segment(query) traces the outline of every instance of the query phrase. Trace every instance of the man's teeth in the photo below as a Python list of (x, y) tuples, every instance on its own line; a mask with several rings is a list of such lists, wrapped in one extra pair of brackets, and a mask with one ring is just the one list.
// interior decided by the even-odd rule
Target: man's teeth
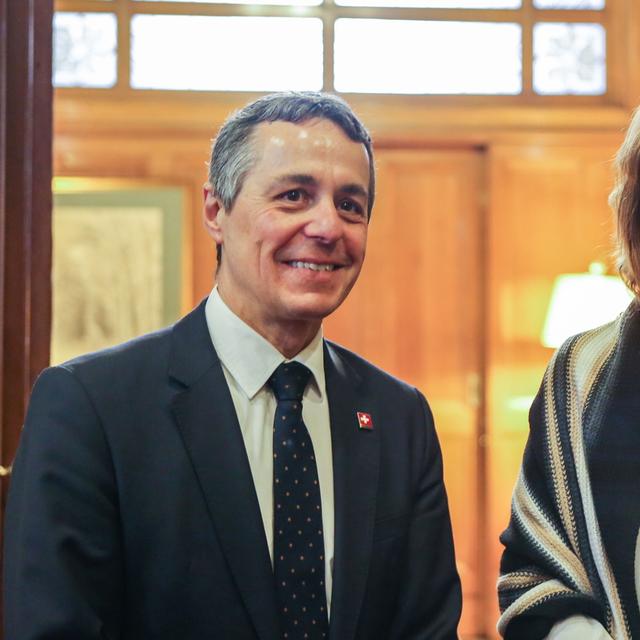
[(304, 268), (316, 271), (332, 271), (337, 267), (332, 264), (319, 264), (307, 262), (299, 261), (292, 261), (288, 263), (295, 268)]

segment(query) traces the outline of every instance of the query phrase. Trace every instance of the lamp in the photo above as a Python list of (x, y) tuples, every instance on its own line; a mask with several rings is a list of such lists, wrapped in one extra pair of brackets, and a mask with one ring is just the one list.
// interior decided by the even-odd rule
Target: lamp
[(594, 261), (589, 267), (589, 273), (573, 274), (563, 274), (557, 277), (554, 284), (541, 337), (541, 341), (544, 346), (558, 348), (568, 337), (611, 321), (628, 306), (633, 296), (619, 277), (606, 275), (604, 265)]

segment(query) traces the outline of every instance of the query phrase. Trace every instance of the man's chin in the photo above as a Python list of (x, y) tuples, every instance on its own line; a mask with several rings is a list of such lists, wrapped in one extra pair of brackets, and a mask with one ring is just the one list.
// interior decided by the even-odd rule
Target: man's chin
[(315, 321), (320, 322), (338, 308), (344, 299), (344, 296), (339, 298), (334, 296), (329, 297), (302, 295), (289, 305), (289, 316), (291, 320), (308, 321), (310, 322)]

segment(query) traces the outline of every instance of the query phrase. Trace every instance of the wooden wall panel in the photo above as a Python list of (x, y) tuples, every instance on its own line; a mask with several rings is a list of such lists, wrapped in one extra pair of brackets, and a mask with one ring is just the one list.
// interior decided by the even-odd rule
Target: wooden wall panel
[(183, 312), (189, 310), (196, 302), (209, 293), (213, 285), (215, 272), (215, 245), (204, 231), (202, 219), (203, 187), (207, 179), (207, 165), (210, 133), (198, 136), (175, 138), (160, 137), (96, 136), (56, 136), (54, 143), (54, 159), (55, 175), (59, 177), (110, 179), (126, 179), (151, 188), (155, 185), (180, 187), (184, 189), (186, 202), (183, 256)]
[[(502, 547), (496, 539), (508, 523), (510, 500), (528, 431), (527, 412), (553, 350), (541, 346), (540, 337), (554, 278), (561, 273), (586, 271), (590, 262), (597, 259), (611, 265), (613, 221), (607, 205), (607, 197), (612, 185), (611, 161), (617, 144), (589, 145), (587, 140), (576, 146), (496, 146), (490, 150), (489, 157), (491, 191), (488, 242), (487, 352), (488, 546), (488, 566), (486, 589), (494, 589)], [(491, 618), (497, 619), (497, 603), (493, 600)]]
[(481, 588), (480, 520), (482, 489), (478, 480), (482, 467), (478, 446), (481, 409), (480, 383), (482, 370), (482, 212), (480, 206), (482, 183), (482, 155), (474, 150), (446, 151), (400, 151), (384, 150), (377, 152), (378, 197), (370, 227), (367, 255), (362, 275), (346, 302), (325, 324), (326, 335), (348, 346), (383, 368), (419, 387), (426, 394), (434, 413), (442, 447), (460, 572), (463, 580), (464, 610), (460, 631), (465, 638), (482, 632), (483, 594)]

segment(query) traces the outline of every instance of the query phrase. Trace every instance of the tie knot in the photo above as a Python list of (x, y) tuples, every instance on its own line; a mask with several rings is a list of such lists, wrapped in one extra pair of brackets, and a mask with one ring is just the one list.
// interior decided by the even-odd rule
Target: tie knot
[(269, 383), (277, 400), (293, 400), (300, 401), (302, 397), (312, 372), (304, 365), (298, 362), (293, 361), (280, 364), (269, 379)]

